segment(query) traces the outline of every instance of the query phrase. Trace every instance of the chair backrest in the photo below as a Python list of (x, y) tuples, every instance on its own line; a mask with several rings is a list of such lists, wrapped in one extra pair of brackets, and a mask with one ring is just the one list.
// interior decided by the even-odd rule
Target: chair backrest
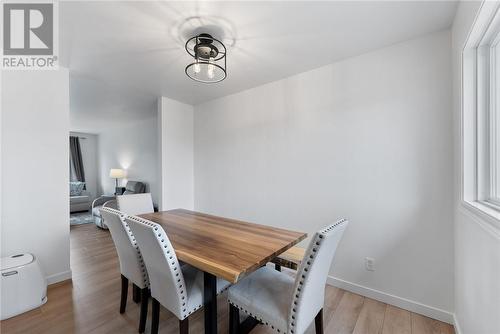
[(151, 194), (149, 193), (144, 193), (140, 194), (136, 194), (124, 195), (117, 196), (117, 201), (118, 209), (128, 215), (138, 215), (146, 213), (150, 213), (154, 211), (154, 209)]
[(306, 331), (311, 321), (323, 307), (326, 279), (338, 245), (341, 239), (345, 229), (348, 224), (348, 220), (342, 219), (335, 223), (326, 227), (314, 235), (307, 249), (303, 260), (297, 273), (291, 307), (289, 313), (289, 333), (302, 333)]
[(136, 181), (128, 181), (125, 188), (124, 195), (132, 194), (145, 193), (146, 189), (146, 187), (145, 183)]
[(157, 300), (165, 307), (177, 316), (181, 320), (185, 319), (188, 314), (186, 313), (188, 298), (183, 274), (174, 250), (165, 232), (161, 226), (148, 220), (133, 216), (127, 216), (125, 220), (135, 236), (144, 259), (150, 280), (151, 296)]
[(104, 207), (100, 209), (101, 214), (107, 225), (111, 233), (112, 238), (116, 248), (119, 260), (121, 273), (140, 288), (144, 288), (149, 285), (147, 272), (143, 260), (142, 256), (135, 239), (130, 229), (123, 220), (125, 215), (121, 212), (108, 207)]

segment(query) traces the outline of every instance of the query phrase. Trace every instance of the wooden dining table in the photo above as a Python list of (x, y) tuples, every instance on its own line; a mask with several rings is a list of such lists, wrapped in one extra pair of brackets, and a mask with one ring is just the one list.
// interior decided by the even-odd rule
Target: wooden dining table
[[(307, 234), (274, 227), (256, 224), (202, 213), (181, 209), (143, 214), (139, 216), (161, 225), (165, 231), (176, 253), (178, 259), (204, 272), (204, 293), (203, 297), (204, 309), (205, 334), (217, 334), (217, 311), (216, 286), (217, 276), (234, 284), (272, 260), (274, 258), (307, 237)], [(251, 318), (246, 327), (255, 326)]]

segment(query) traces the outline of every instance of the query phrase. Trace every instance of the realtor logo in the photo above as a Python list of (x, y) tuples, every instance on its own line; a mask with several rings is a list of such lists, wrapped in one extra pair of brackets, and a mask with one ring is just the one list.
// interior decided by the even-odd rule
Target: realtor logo
[(2, 65), (3, 69), (57, 69), (57, 57), (55, 53), (56, 48), (55, 23), (56, 16), (54, 12), (55, 7), (55, 3), (22, 3), (17, 2), (13, 3), (4, 3), (2, 16), (3, 20)]

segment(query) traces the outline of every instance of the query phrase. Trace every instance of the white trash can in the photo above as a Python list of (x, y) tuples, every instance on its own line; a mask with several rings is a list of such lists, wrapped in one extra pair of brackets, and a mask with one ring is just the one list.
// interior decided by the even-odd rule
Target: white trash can
[(6, 319), (36, 308), (44, 304), (47, 300), (47, 282), (36, 258), (33, 254), (27, 253), (1, 258), (1, 282), (0, 286), (1, 290), (0, 299), (1, 299), (0, 320)]

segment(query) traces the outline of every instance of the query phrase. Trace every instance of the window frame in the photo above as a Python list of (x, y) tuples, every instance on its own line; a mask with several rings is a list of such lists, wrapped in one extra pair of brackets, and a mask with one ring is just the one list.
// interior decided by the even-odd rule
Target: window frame
[(483, 2), (462, 51), (462, 115), (461, 119), (462, 159), (461, 171), (462, 176), (461, 199), (462, 205), (486, 219), (500, 231), (500, 196), (498, 184), (499, 180), (500, 160), (498, 142), (500, 134), (500, 93), (496, 91), (500, 88), (500, 4), (496, 2)]
[(489, 203), (499, 210), (500, 210), (500, 158), (499, 150), (500, 130), (500, 21), (496, 27), (495, 35), (490, 47), (490, 104), (490, 135), (490, 169), (491, 173), (490, 180), (490, 198), (485, 201)]

